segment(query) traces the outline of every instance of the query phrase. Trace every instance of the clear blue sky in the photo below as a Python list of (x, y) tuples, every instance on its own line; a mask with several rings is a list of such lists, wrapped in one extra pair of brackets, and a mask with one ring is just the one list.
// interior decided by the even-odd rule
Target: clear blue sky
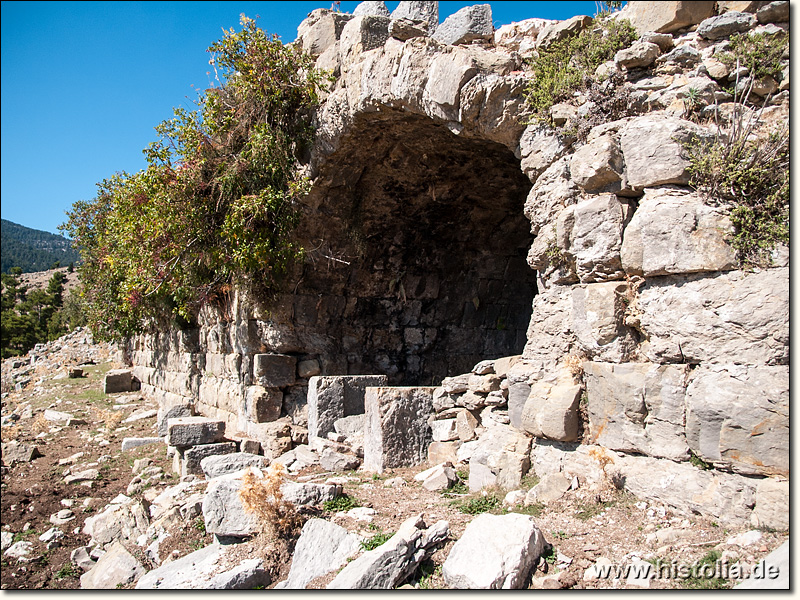
[[(75, 201), (94, 198), (96, 183), (118, 171), (136, 172), (144, 167), (142, 149), (155, 139), (154, 126), (172, 115), (173, 106), (193, 107), (192, 100), (209, 85), (207, 47), (221, 36), (222, 28), (238, 27), (239, 15), (260, 16), (259, 25), (288, 43), (296, 38), (296, 28), (313, 8), (330, 8), (331, 1), (261, 2), (41, 2), (3, 1), (0, 24), (2, 111), (2, 172), (0, 176), (2, 217), (28, 227), (58, 233), (57, 226), (65, 221), (65, 213)], [(534, 17), (560, 19), (596, 12), (595, 2), (531, 2), (491, 1), (495, 26)], [(481, 2), (441, 1), (440, 20), (463, 7)], [(351, 12), (359, 2), (341, 2), (341, 11)], [(391, 11), (399, 2), (387, 2)]]

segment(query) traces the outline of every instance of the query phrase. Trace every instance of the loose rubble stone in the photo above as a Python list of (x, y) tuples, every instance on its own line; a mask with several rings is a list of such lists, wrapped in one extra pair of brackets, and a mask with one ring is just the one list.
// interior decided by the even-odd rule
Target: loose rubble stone
[(593, 18), (583, 15), (579, 15), (563, 21), (559, 21), (547, 26), (541, 30), (536, 39), (536, 46), (545, 49), (554, 43), (575, 36), (591, 24)]
[(628, 48), (618, 51), (614, 57), (614, 61), (620, 66), (628, 69), (637, 68), (648, 67), (653, 64), (660, 53), (660, 47), (654, 43), (640, 40), (636, 42)]
[(745, 32), (753, 28), (756, 24), (756, 17), (752, 14), (734, 11), (730, 11), (721, 15), (708, 18), (698, 25), (697, 34), (702, 37), (707, 39), (716, 40), (730, 37), (732, 34)]
[(451, 45), (468, 44), (478, 40), (492, 40), (494, 36), (494, 30), (491, 7), (488, 3), (465, 7), (450, 15), (436, 29), (432, 36), (436, 40), (443, 44)]
[(769, 3), (758, 10), (756, 16), (759, 23), (778, 23), (789, 22), (790, 14), (790, 4), (788, 0), (782, 0)]
[(141, 502), (134, 501), (124, 495), (120, 495), (96, 515), (88, 517), (84, 522), (82, 533), (91, 536), (93, 543), (103, 545), (116, 541), (136, 541), (138, 537), (146, 532), (149, 522), (146, 510)]
[(37, 447), (33, 445), (22, 444), (16, 441), (11, 442), (2, 444), (2, 461), (4, 465), (9, 466), (19, 463), (25, 463), (30, 462), (36, 458), (43, 456)]
[(223, 454), (207, 456), (200, 460), (200, 464), (203, 474), (209, 479), (230, 473), (236, 472), (250, 466), (258, 468), (262, 468), (267, 466), (267, 460), (263, 457), (248, 453), (231, 453), (227, 454)]
[(336, 498), (340, 494), (342, 489), (340, 485), (332, 484), (322, 484), (310, 483), (290, 482), (281, 485), (281, 491), (285, 500), (298, 506), (307, 505), (317, 505)]
[(628, 19), (640, 34), (646, 31), (652, 31), (662, 33), (670, 33), (691, 25), (698, 24), (705, 19), (714, 15), (715, 3), (711, 1), (663, 1), (654, 3), (633, 2), (627, 5), (621, 16)]
[(324, 469), (330, 471), (338, 472), (355, 469), (359, 467), (361, 463), (360, 459), (354, 456), (334, 451), (329, 448), (325, 448), (320, 455), (320, 466)]
[(305, 589), (306, 584), (318, 577), (338, 569), (346, 563), (348, 559), (360, 550), (360, 540), (358, 536), (350, 533), (344, 528), (322, 519), (310, 519), (304, 525), (296, 545), (288, 578), (277, 585), (275, 589)]
[(123, 452), (129, 450), (145, 445), (157, 443), (164, 443), (164, 437), (148, 437), (146, 438), (123, 438), (121, 449)]
[(352, 15), (341, 14), (324, 9), (318, 9), (311, 12), (308, 17), (298, 26), (298, 38), (302, 43), (303, 50), (314, 56), (319, 56), (335, 44), (339, 38), (346, 23), (352, 19)]
[[(764, 558), (757, 567), (761, 577), (755, 573), (738, 585), (734, 586), (734, 589), (762, 590), (767, 589), (790, 589), (790, 551), (789, 540), (786, 540), (781, 546)], [(775, 577), (771, 576), (774, 572)]]
[(401, 1), (391, 15), (392, 20), (403, 19), (408, 19), (412, 21), (421, 21), (426, 24), (429, 33), (433, 33), (437, 28), (439, 24), (439, 11), (438, 2), (422, 1)]
[(98, 479), (99, 475), (99, 469), (85, 469), (85, 470), (68, 475), (64, 478), (64, 482), (68, 484), (81, 482), (88, 481), (94, 481)]
[(145, 569), (137, 559), (119, 542), (115, 542), (97, 562), (94, 568), (81, 576), (81, 589), (115, 589), (119, 586), (129, 584), (145, 573)]
[(73, 550), (70, 555), (70, 561), (85, 572), (93, 569), (97, 561), (92, 559), (89, 554), (87, 547), (81, 546)]
[(426, 529), (421, 515), (406, 520), (389, 540), (379, 547), (365, 553), (350, 563), (327, 585), (327, 589), (390, 589), (395, 588), (414, 572), (422, 560), (434, 551), (436, 547), (449, 536), (449, 527), (447, 521), (440, 521)]
[(544, 547), (544, 537), (530, 516), (513, 513), (505, 515), (481, 514), (470, 523), (462, 536), (451, 549), (443, 567), (443, 575), (448, 587), (456, 589), (521, 589), (530, 571), (538, 559)]
[(29, 557), (33, 549), (33, 543), (23, 540), (11, 544), (3, 553), (3, 556), (10, 558), (16, 558), (18, 562), (27, 562), (31, 559)]
[(74, 415), (68, 413), (52, 410), (47, 408), (44, 412), (44, 418), (49, 421), (65, 426), (71, 421), (75, 418)]
[(424, 488), (431, 491), (440, 491), (448, 489), (458, 481), (456, 473), (451, 464), (444, 463), (435, 466), (420, 473), (415, 475), (414, 479), (421, 482)]
[(525, 498), (525, 504), (530, 505), (539, 502), (546, 504), (559, 499), (571, 488), (571, 481), (559, 473), (552, 473), (541, 478), (540, 482), (530, 489)]
[(384, 2), (380, 0), (378, 1), (361, 1), (356, 7), (353, 12), (353, 16), (376, 16), (389, 17), (390, 13)]
[(212, 544), (179, 559), (165, 564), (141, 577), (137, 583), (136, 589), (205, 589), (226, 590), (253, 589), (271, 584), (269, 572), (265, 569), (261, 558), (248, 558), (243, 560), (233, 556), (234, 552), (231, 547), (217, 544)]
[[(240, 499), (239, 495), (242, 485), (242, 478), (245, 471), (240, 471), (227, 475), (223, 475), (210, 480), (202, 504), (202, 510), (206, 531), (221, 537), (239, 537), (248, 536), (259, 531), (258, 519), (255, 514), (246, 511)], [(254, 471), (252, 467), (247, 470), (260, 476), (260, 472)]]
[(430, 427), (427, 422), (428, 416), (433, 412), (432, 399), (434, 388), (427, 387), (394, 388), (384, 387), (371, 387), (366, 390), (365, 403), (366, 413), (364, 447), (364, 469), (381, 472), (385, 469), (403, 466), (412, 466), (422, 463), (427, 457), (427, 448), (432, 440)]

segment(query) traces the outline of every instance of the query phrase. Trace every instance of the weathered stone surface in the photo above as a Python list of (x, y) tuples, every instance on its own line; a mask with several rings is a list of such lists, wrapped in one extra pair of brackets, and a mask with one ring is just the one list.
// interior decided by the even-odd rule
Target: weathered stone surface
[(200, 460), (200, 464), (203, 474), (209, 479), (236, 472), (250, 466), (258, 468), (266, 467), (268, 462), (265, 457), (243, 452), (234, 452), (230, 453), (206, 456)]
[(494, 29), (490, 4), (480, 4), (465, 7), (447, 17), (436, 29), (432, 37), (440, 43), (450, 45), (467, 44), (477, 40), (492, 40), (494, 36)]
[(570, 238), (570, 246), (566, 251), (574, 257), (577, 274), (582, 283), (605, 281), (622, 278), (624, 274), (620, 257), (623, 226), (628, 208), (627, 204), (620, 201), (613, 193), (588, 198), (574, 206), (574, 223)]
[(388, 17), (372, 16), (361, 16), (352, 18), (343, 28), (339, 43), (339, 50), (343, 66), (359, 60), (361, 54), (383, 46), (389, 38), (389, 25), (391, 21)]
[(44, 418), (48, 421), (53, 422), (59, 425), (65, 426), (74, 419), (74, 415), (65, 412), (57, 411), (50, 409), (46, 409), (43, 414)]
[(789, 368), (785, 366), (704, 365), (694, 370), (686, 394), (686, 437), (693, 452), (707, 462), (745, 474), (774, 475), (789, 475)]
[(365, 403), (366, 411), (364, 449), (364, 469), (381, 472), (387, 468), (418, 465), (427, 458), (427, 448), (432, 440), (430, 427), (426, 421), (433, 411), (432, 398), (434, 387), (409, 387), (403, 388), (371, 387), (366, 390)]
[(527, 56), (533, 51), (536, 38), (543, 28), (556, 22), (549, 19), (532, 18), (503, 25), (495, 31), (494, 40), (496, 48), (497, 47), (510, 52), (519, 52), (520, 55)]
[(541, 30), (536, 39), (536, 46), (540, 48), (546, 48), (554, 43), (577, 35), (592, 23), (592, 17), (581, 15), (570, 18), (564, 21), (560, 21), (548, 26)]
[(192, 416), (192, 409), (190, 405), (177, 405), (164, 409), (163, 407), (159, 409), (156, 419), (157, 424), (158, 436), (165, 437), (168, 433), (168, 420), (176, 418), (188, 417)]
[(789, 519), (790, 513), (790, 486), (788, 480), (778, 480), (771, 478), (767, 478), (759, 482), (756, 492), (756, 502), (752, 518), (752, 522), (754, 526), (773, 529), (781, 531), (788, 531), (790, 523)]
[(392, 589), (402, 583), (417, 567), (422, 560), (434, 551), (436, 547), (449, 536), (449, 527), (447, 521), (439, 521), (426, 530), (421, 514), (403, 522), (398, 530), (387, 542), (371, 551), (366, 552), (346, 566), (327, 587), (327, 589)]
[(253, 362), (254, 376), (260, 380), (266, 387), (277, 388), (288, 386), (294, 384), (296, 380), (296, 371), (297, 361), (296, 357), (282, 354), (257, 354), (253, 356)]
[(631, 359), (638, 347), (634, 331), (625, 325), (626, 311), (628, 307), (629, 286), (625, 281), (571, 286), (572, 300), (570, 310), (570, 330), (574, 332), (576, 344), (580, 354), (589, 359), (613, 362), (624, 362)]
[(456, 421), (456, 419), (444, 419), (442, 420), (435, 420), (431, 422), (432, 437), (433, 441), (440, 442), (446, 442), (455, 440), (459, 438)]
[(425, 22), (429, 33), (433, 33), (437, 28), (439, 24), (439, 11), (438, 2), (424, 1), (401, 1), (396, 8), (391, 14), (391, 19), (406, 19)]
[(428, 462), (431, 463), (437, 464), (445, 462), (450, 462), (454, 464), (458, 462), (457, 451), (461, 443), (458, 440), (453, 442), (432, 442), (428, 447)]
[(622, 263), (627, 273), (648, 276), (683, 273), (730, 270), (736, 267), (736, 254), (726, 240), (733, 230), (729, 217), (718, 209), (705, 205), (698, 194), (672, 186), (646, 189), (638, 208), (625, 230), (621, 253)]
[(477, 74), (478, 70), (472, 57), (465, 53), (456, 51), (434, 57), (431, 62), (427, 81), (423, 91), (423, 103), (426, 108), (426, 112), (432, 116), (449, 120), (457, 120), (460, 104), (460, 92), (464, 85)]
[(377, 386), (386, 385), (388, 378), (384, 375), (372, 376), (345, 376), (313, 377), (309, 380), (308, 403), (308, 428), (310, 436), (324, 437), (328, 433), (335, 430), (334, 424), (339, 419), (365, 413), (364, 402), (365, 389), (369, 386)]
[(334, 484), (323, 484), (309, 483), (289, 482), (281, 485), (281, 491), (285, 500), (298, 506), (305, 505), (315, 505), (324, 503), (326, 501), (335, 499), (341, 492), (341, 486)]
[(145, 573), (145, 569), (135, 557), (129, 553), (121, 543), (115, 542), (97, 562), (94, 568), (81, 576), (81, 589), (115, 589), (119, 586), (129, 584)]
[(276, 388), (265, 388), (261, 386), (248, 386), (246, 393), (246, 412), (248, 420), (258, 423), (272, 422), (280, 418), (283, 401), (283, 392)]
[(718, 12), (722, 14), (731, 11), (752, 13), (756, 13), (761, 8), (770, 2), (762, 0), (719, 0), (717, 3)]
[(653, 31), (648, 31), (641, 34), (641, 41), (656, 44), (659, 48), (661, 52), (666, 52), (672, 49), (674, 45), (674, 41), (672, 35), (665, 33), (657, 33)]
[(413, 21), (406, 19), (399, 19), (397, 20), (392, 20), (389, 26), (389, 32), (390, 36), (401, 41), (405, 41), (417, 37), (427, 36), (428, 33), (423, 22)]
[(691, 25), (699, 24), (703, 20), (715, 14), (715, 3), (711, 1), (663, 1), (654, 3), (642, 1), (634, 1), (628, 3), (621, 17), (629, 19), (638, 32), (653, 31), (663, 33), (670, 33)]
[(572, 301), (572, 292), (569, 286), (553, 286), (535, 295), (533, 302), (533, 309), (527, 333), (527, 341), (523, 354), (524, 358), (530, 360), (557, 360), (568, 354), (574, 338), (570, 318), (570, 308)]
[(789, 318), (789, 272), (787, 268), (776, 268), (754, 273), (733, 271), (716, 276), (674, 276), (649, 279), (640, 292), (638, 303), (641, 313), (641, 327), (650, 340), (642, 346), (643, 353), (653, 362), (761, 364), (788, 364)]
[(702, 61), (701, 55), (696, 48), (688, 44), (684, 44), (675, 48), (670, 52), (659, 57), (656, 61), (658, 65), (672, 65), (685, 68), (690, 68), (698, 64)]
[(363, 438), (364, 430), (364, 421), (365, 417), (362, 413), (361, 415), (353, 415), (339, 419), (334, 422), (334, 429), (337, 433), (345, 436), (346, 437), (359, 437)]
[(25, 540), (21, 540), (12, 544), (3, 552), (3, 556), (10, 558), (16, 558), (18, 562), (27, 562), (31, 559), (29, 557), (33, 550), (33, 543)]
[(544, 547), (544, 537), (530, 516), (513, 513), (505, 515), (481, 514), (469, 524), (461, 538), (454, 544), (443, 566), (443, 575), (448, 587), (456, 589), (521, 589), (531, 569), (539, 558)]
[(96, 565), (96, 561), (90, 557), (87, 547), (83, 546), (74, 549), (70, 554), (70, 561), (77, 566), (84, 572), (91, 570)]
[(469, 410), (463, 410), (458, 412), (455, 420), (456, 422), (456, 430), (458, 439), (465, 443), (475, 438), (475, 431), (479, 424), (478, 419)]
[(441, 491), (449, 488), (459, 480), (451, 464), (443, 463), (421, 472), (414, 476), (415, 480), (421, 482), (423, 487), (431, 491)]
[(203, 417), (182, 417), (175, 419), (168, 419), (168, 425), (167, 444), (171, 446), (182, 447), (213, 443), (223, 440), (225, 428), (225, 421), (211, 419)]
[[(519, 146), (521, 158), (521, 167), (526, 176), (533, 182), (537, 182), (540, 176), (558, 159), (566, 152), (567, 147), (562, 137), (552, 127), (542, 124), (533, 124), (527, 126), (520, 138)], [(547, 215), (553, 211), (534, 211), (534, 207), (548, 200), (545, 190), (541, 189), (549, 182), (543, 181), (539, 189), (533, 188), (529, 195), (529, 202), (526, 202), (526, 216), (540, 225), (548, 220)], [(533, 219), (535, 213), (545, 213)], [(564, 184), (568, 185), (569, 177)], [(563, 171), (557, 172), (560, 176)], [(549, 179), (554, 179), (553, 175)]]
[(582, 147), (571, 156), (570, 171), (573, 180), (587, 192), (592, 193), (604, 191), (614, 191), (619, 189), (623, 167), (623, 163), (618, 144), (613, 136), (607, 135), (595, 139)]
[(643, 363), (616, 364), (593, 362), (585, 362), (584, 367), (584, 379), (586, 383), (590, 436), (591, 442), (619, 451), (634, 452), (677, 460), (686, 460), (689, 456), (689, 449), (683, 427), (686, 416), (684, 402), (689, 368), (685, 365), (658, 365)]
[(352, 17), (351, 15), (336, 13), (326, 9), (316, 9), (310, 13), (308, 18), (303, 21), (298, 27), (298, 38), (302, 44), (302, 49), (313, 56), (318, 56), (322, 54), (338, 40), (345, 25)]
[(486, 465), (475, 458), (469, 458), (469, 474), (468, 485), (470, 492), (475, 492), (487, 487), (491, 487), (497, 485), (497, 477), (493, 471)]
[(115, 369), (107, 372), (104, 379), (103, 390), (105, 394), (125, 392), (132, 391), (132, 372), (127, 369)]
[(350, 533), (342, 527), (323, 519), (310, 519), (304, 525), (294, 551), (290, 571), (287, 579), (277, 585), (275, 589), (305, 589), (306, 584), (315, 578), (336, 570), (345, 564), (349, 558), (357, 553), (360, 548), (360, 540), (358, 536)]
[(149, 522), (146, 510), (141, 502), (136, 502), (126, 496), (120, 495), (101, 512), (85, 519), (82, 533), (91, 536), (94, 543), (103, 545), (115, 541), (130, 541), (135, 542), (140, 535), (146, 532)]
[(790, 4), (788, 0), (777, 1), (772, 2), (760, 8), (756, 14), (759, 23), (776, 23), (789, 22), (790, 14)]
[(580, 428), (580, 422), (579, 405), (581, 397), (582, 386), (574, 381), (570, 373), (563, 370), (558, 372), (558, 377), (548, 380), (538, 380), (531, 385), (529, 396), (525, 403), (521, 416), (521, 428), (536, 437), (562, 441), (573, 441), (578, 439)]
[(625, 175), (628, 186), (638, 189), (666, 184), (687, 184), (690, 176), (686, 170), (689, 165), (682, 144), (689, 141), (691, 135), (702, 135), (702, 129), (694, 123), (673, 117), (666, 117), (662, 115), (648, 115), (632, 119), (620, 131), (620, 144), (625, 164)]
[(33, 445), (21, 444), (15, 440), (11, 442), (2, 444), (2, 461), (4, 465), (9, 466), (19, 463), (26, 463), (31, 461), (38, 457), (42, 456), (37, 447)]
[(337, 472), (356, 469), (360, 466), (361, 460), (355, 456), (335, 451), (329, 448), (324, 448), (320, 455), (320, 466), (325, 470)]
[(701, 37), (712, 40), (716, 40), (726, 38), (735, 33), (740, 33), (745, 32), (752, 28), (756, 25), (756, 17), (752, 14), (734, 11), (729, 11), (721, 15), (711, 17), (700, 23), (697, 29), (697, 34)]
[(353, 16), (375, 16), (388, 17), (390, 16), (390, 12), (382, 0), (375, 1), (367, 0), (359, 3), (353, 11)]
[(561, 498), (571, 487), (571, 481), (566, 477), (560, 473), (552, 473), (544, 476), (540, 480), (534, 487), (530, 489), (525, 499), (525, 505), (530, 505), (538, 502), (546, 504), (553, 502)]
[(321, 371), (319, 361), (315, 359), (309, 359), (298, 362), (297, 369), (298, 377), (305, 379), (314, 376), (319, 375)]
[(272, 460), (290, 450), (292, 446), (292, 428), (287, 420), (279, 420), (268, 423), (247, 423), (247, 435), (259, 442), (263, 451), (265, 457)]
[(732, 589), (759, 590), (789, 590), (791, 581), (790, 576), (791, 571), (790, 548), (788, 538), (783, 544), (764, 558), (756, 567), (753, 574), (737, 585)]
[(640, 40), (636, 42), (628, 48), (618, 51), (614, 57), (614, 62), (618, 65), (627, 69), (647, 67), (653, 64), (660, 53), (660, 49), (658, 45), (650, 42)]
[[(210, 480), (203, 499), (202, 510), (206, 531), (219, 536), (232, 536), (239, 537), (248, 536), (260, 530), (256, 515), (245, 510), (239, 495), (242, 485), (242, 478), (245, 471), (241, 471), (232, 474), (220, 476)], [(260, 472), (252, 468), (248, 469), (260, 478)]]
[(227, 590), (253, 589), (271, 584), (269, 572), (265, 570), (262, 558), (248, 558), (243, 560), (234, 556), (233, 547), (216, 544), (212, 544), (174, 561), (165, 564), (141, 577), (137, 583), (136, 589), (176, 589)]
[(141, 446), (146, 445), (157, 443), (164, 443), (164, 437), (148, 437), (146, 438), (123, 438), (121, 449), (123, 451), (130, 450)]

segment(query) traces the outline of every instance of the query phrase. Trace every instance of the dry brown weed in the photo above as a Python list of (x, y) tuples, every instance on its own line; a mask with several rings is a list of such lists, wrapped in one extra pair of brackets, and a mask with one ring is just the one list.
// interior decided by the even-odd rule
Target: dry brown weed
[(296, 510), (294, 505), (284, 499), (280, 488), (285, 478), (285, 473), (281, 464), (275, 463), (267, 469), (262, 478), (258, 478), (252, 470), (246, 471), (243, 477), (243, 483), (239, 496), (246, 511), (250, 512), (256, 515), (263, 533), (268, 540), (288, 539), (293, 537), (302, 524), (302, 519)]

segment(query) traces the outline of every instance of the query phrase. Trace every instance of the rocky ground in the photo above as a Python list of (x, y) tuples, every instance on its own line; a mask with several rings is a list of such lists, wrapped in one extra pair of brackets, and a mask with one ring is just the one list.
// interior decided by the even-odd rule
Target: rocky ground
[[(179, 482), (162, 442), (122, 451), (123, 438), (155, 436), (156, 406), (136, 392), (103, 394), (103, 377), (115, 365), (112, 347), (93, 344), (87, 333), (79, 331), (37, 349), (23, 359), (11, 359), (3, 362), (2, 585), (4, 589), (78, 589), (85, 569), (90, 569), (115, 536), (146, 570), (155, 569), (151, 541), (160, 538), (155, 554), (162, 565), (212, 544), (213, 535), (206, 533), (200, 503), (208, 481), (202, 477), (186, 476), (181, 488), (193, 494), (176, 509), (156, 511)], [(390, 470), (380, 475), (362, 471), (326, 472), (317, 464), (289, 476), (296, 481), (323, 482), (337, 476), (344, 495), (326, 509), (319, 505), (304, 507), (302, 517), (326, 519), (375, 544), (396, 532), (403, 522), (420, 513), (428, 525), (444, 520), (449, 524), (449, 538), (399, 585), (421, 588), (446, 588), (441, 568), (454, 545), (480, 512), (503, 514), (514, 511), (531, 516), (547, 543), (529, 584), (533, 588), (638, 588), (729, 587), (732, 582), (717, 578), (664, 579), (600, 578), (591, 576), (602, 564), (630, 565), (642, 560), (657, 564), (711, 562), (722, 557), (748, 571), (769, 552), (781, 545), (788, 537), (768, 531), (729, 529), (698, 515), (678, 514), (666, 506), (644, 502), (610, 487), (576, 487), (555, 500), (515, 506), (504, 505), (505, 491), (491, 489), (471, 494), (461, 482), (447, 491), (428, 491), (413, 477), (429, 466)], [(87, 526), (87, 519), (108, 512), (111, 501), (119, 503), (120, 493), (150, 509), (130, 531), (104, 539), (99, 524)], [(275, 554), (274, 545), (259, 537), (237, 548), (236, 555), (243, 559), (266, 554), (273, 560), (264, 562), (271, 574), (271, 587), (288, 576), (293, 539), (282, 545), (283, 554)], [(322, 588), (333, 579), (337, 571), (309, 582), (309, 587)], [(81, 364), (84, 376), (70, 379), (67, 368)], [(541, 483), (532, 475), (523, 480), (522, 491)], [(160, 535), (153, 534), (155, 521), (161, 525)], [(113, 587), (134, 587), (132, 583)]]

